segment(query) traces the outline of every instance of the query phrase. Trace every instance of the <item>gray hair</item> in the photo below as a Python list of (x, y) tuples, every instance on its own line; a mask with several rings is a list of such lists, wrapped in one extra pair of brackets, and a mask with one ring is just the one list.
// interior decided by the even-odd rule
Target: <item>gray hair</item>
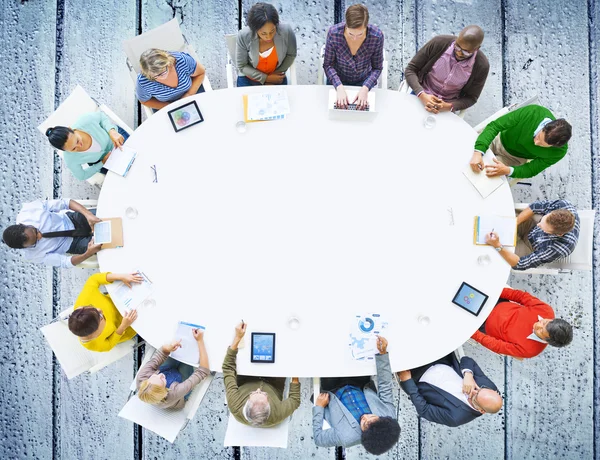
[(149, 79), (151, 79), (155, 76), (165, 71), (165, 68), (175, 63), (175, 57), (166, 51), (154, 48), (152, 48), (143, 52), (139, 60), (142, 74)]
[(244, 416), (249, 423), (254, 426), (260, 426), (264, 424), (270, 416), (271, 410), (268, 400), (264, 401), (265, 400), (254, 401), (251, 396), (244, 405), (243, 412)]

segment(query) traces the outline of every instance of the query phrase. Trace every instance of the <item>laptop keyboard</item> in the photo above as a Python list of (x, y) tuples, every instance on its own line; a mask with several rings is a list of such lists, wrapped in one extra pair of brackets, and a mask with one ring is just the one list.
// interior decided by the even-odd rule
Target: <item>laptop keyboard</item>
[(359, 108), (357, 104), (353, 103), (352, 104), (348, 104), (346, 108), (342, 107), (338, 107), (337, 102), (334, 102), (334, 109), (339, 110), (360, 111), (369, 111), (369, 107), (368, 103), (365, 107)]

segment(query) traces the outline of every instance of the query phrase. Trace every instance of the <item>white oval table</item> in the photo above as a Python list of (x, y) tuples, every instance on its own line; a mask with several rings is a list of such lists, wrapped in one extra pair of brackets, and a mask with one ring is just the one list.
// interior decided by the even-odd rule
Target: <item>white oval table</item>
[[(194, 96), (206, 121), (175, 134), (165, 109), (155, 114), (135, 131), (127, 143), (139, 153), (126, 179), (109, 172), (98, 201), (99, 217), (123, 217), (124, 247), (98, 253), (101, 271), (124, 272), (141, 268), (154, 283), (155, 307), (139, 307), (139, 317), (133, 326), (154, 348), (172, 340), (179, 320), (205, 325), (210, 368), (219, 371), (236, 324), (243, 319), (247, 324), (246, 345), (238, 354), (238, 374), (273, 376), (338, 376), (374, 374), (374, 361), (355, 361), (350, 354), (349, 335), (356, 314), (378, 313), (390, 324), (385, 333), (393, 371), (424, 365), (454, 350), (468, 339), (492, 310), (508, 277), (510, 266), (490, 247), (473, 245), (473, 219), (479, 214), (515, 215), (510, 188), (506, 183), (484, 200), (461, 172), (471, 157), (476, 132), (453, 113), (438, 114), (435, 129), (427, 130), (422, 123), (426, 113), (416, 97), (377, 89), (377, 114), (373, 120), (332, 120), (327, 109), (329, 86), (287, 86), (292, 113), (285, 120), (248, 124), (246, 133), (239, 133), (234, 125), (242, 118), (242, 95), (264, 88), (223, 89)], [(250, 332), (273, 332), (277, 333), (275, 364), (250, 364)], [(450, 302), (463, 280), (490, 296), (482, 313), (476, 318)], [(135, 206), (140, 213), (134, 220), (125, 217), (125, 208)], [(492, 263), (483, 267), (476, 262), (479, 255), (489, 253)], [(294, 316), (300, 320), (299, 328), (293, 331), (287, 323)], [(153, 183), (152, 165), (156, 165), (158, 183)], [(418, 319), (427, 315), (429, 325)]]

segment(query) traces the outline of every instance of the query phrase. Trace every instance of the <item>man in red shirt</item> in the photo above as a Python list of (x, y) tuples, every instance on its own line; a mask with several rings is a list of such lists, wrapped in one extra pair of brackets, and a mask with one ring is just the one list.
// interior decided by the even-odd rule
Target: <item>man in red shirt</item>
[(557, 347), (562, 347), (571, 343), (573, 336), (572, 326), (563, 319), (556, 319), (552, 307), (526, 292), (505, 288), (498, 303), (480, 329), (473, 334), (472, 338), (487, 348), (494, 352), (520, 358), (530, 358), (538, 355), (549, 345)]

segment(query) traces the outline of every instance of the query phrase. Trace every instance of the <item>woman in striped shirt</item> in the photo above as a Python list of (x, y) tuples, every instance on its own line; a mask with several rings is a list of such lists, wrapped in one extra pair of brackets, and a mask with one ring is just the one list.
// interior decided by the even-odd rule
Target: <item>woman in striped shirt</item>
[(186, 52), (169, 52), (153, 48), (144, 52), (140, 58), (141, 73), (138, 77), (136, 87), (136, 94), (141, 103), (157, 111), (175, 100), (196, 94), (204, 91), (202, 84), (205, 77), (205, 68)]

